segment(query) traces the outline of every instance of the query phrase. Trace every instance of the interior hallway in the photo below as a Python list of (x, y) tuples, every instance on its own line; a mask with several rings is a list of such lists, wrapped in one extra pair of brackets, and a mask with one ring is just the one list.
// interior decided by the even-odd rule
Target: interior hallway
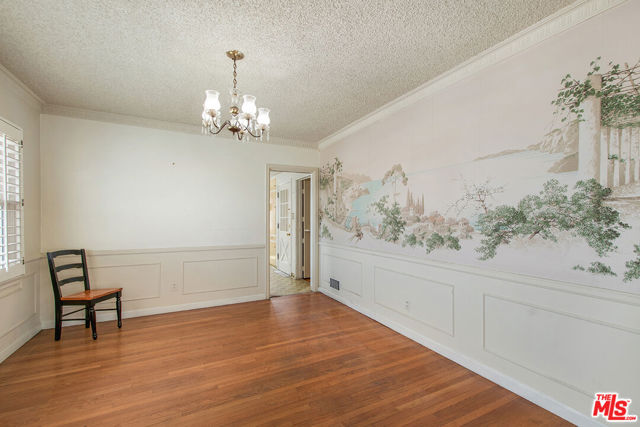
[(270, 266), (270, 292), (271, 296), (282, 296), (310, 292), (310, 280), (294, 279), (281, 272), (272, 266)]

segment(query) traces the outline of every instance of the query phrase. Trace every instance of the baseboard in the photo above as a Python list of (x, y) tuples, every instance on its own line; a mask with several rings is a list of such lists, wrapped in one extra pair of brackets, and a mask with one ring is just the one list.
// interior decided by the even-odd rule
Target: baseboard
[[(38, 317), (35, 313), (31, 318), (14, 329), (8, 332), (0, 338), (0, 363), (1, 363), (39, 332), (42, 328)], [(10, 341), (7, 343), (4, 341)]]
[[(262, 300), (266, 299), (264, 293), (261, 294), (237, 297), (204, 301), (175, 305), (154, 307), (127, 311), (123, 311), (123, 318), (129, 318), (138, 317), (182, 311), (219, 306), (248, 302)], [(97, 322), (111, 321), (115, 320), (116, 316), (115, 312), (110, 312), (106, 313), (98, 313)], [(54, 327), (54, 319), (42, 320), (42, 329), (50, 329)], [(63, 326), (83, 325), (84, 321), (76, 322), (65, 322)]]
[(391, 320), (380, 314), (356, 304), (329, 288), (322, 286), (318, 290), (333, 299), (388, 327), (393, 330), (443, 356), (489, 380), (572, 423), (582, 426), (601, 426), (601, 424), (570, 407), (545, 394), (502, 373), (433, 340), (397, 322)]

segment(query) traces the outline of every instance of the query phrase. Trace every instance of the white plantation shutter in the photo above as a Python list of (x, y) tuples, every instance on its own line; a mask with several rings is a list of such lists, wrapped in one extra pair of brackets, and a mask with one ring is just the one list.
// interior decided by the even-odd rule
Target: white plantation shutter
[(22, 176), (23, 172), (22, 153), (22, 130), (10, 123), (0, 119), (0, 282), (24, 273), (24, 266), (23, 259), (24, 253), (23, 222), (23, 199)]

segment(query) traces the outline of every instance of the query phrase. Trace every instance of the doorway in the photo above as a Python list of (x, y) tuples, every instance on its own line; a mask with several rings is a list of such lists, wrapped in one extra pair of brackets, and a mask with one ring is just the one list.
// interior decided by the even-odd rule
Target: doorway
[(267, 275), (267, 297), (271, 297), (310, 292), (316, 290), (314, 270), (316, 264), (317, 244), (314, 234), (317, 219), (313, 211), (316, 205), (314, 198), (318, 195), (314, 188), (317, 173), (315, 168), (276, 166), (269, 165), (268, 169), (267, 244), (267, 257), (269, 261)]

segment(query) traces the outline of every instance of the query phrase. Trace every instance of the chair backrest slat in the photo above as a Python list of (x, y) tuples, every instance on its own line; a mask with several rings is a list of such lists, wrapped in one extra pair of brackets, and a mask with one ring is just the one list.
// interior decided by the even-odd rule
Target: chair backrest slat
[(73, 277), (60, 280), (58, 280), (58, 285), (61, 286), (62, 286), (69, 283), (78, 282), (84, 282), (85, 279), (84, 276), (76, 276), (78, 277)]
[(55, 267), (56, 272), (59, 272), (64, 270), (71, 269), (82, 268), (84, 264), (80, 263), (72, 263), (74, 264), (60, 265)]
[[(90, 284), (86, 259), (86, 252), (83, 248), (78, 250), (63, 250), (52, 252), (48, 252), (47, 256), (53, 289), (56, 304), (60, 304), (61, 292), (60, 287), (66, 284), (74, 282), (84, 282), (84, 290), (90, 290)], [(77, 264), (77, 262), (59, 265), (56, 265), (56, 258), (62, 256), (70, 256), (72, 255), (81, 256), (81, 262)], [(63, 279), (59, 279), (58, 272), (73, 269), (82, 269), (82, 276), (76, 276)]]

